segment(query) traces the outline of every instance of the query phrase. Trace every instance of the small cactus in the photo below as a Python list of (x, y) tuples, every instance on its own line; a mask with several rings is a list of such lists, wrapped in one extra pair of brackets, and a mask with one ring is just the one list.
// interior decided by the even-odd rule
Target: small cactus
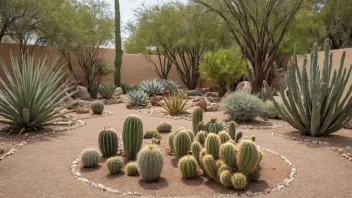
[(258, 150), (259, 158), (258, 165), (260, 163), (263, 157), (263, 152), (260, 150)]
[(221, 159), (219, 159), (215, 161), (215, 164), (217, 168), (219, 168), (226, 163)]
[(198, 159), (199, 159), (199, 155), (202, 148), (201, 144), (198, 142), (196, 141), (192, 143), (190, 148), (191, 148), (192, 153), (195, 158)]
[(160, 136), (159, 132), (156, 130), (146, 130), (144, 136), (145, 139), (149, 139), (154, 137), (155, 135), (156, 133), (157, 135), (156, 136)]
[(160, 151), (157, 147), (157, 145), (148, 145), (145, 147), (138, 153), (137, 162), (139, 168), (140, 176), (141, 174), (143, 180), (149, 183), (150, 182), (155, 182), (159, 180), (163, 167), (163, 157)]
[(124, 166), (124, 163), (122, 158), (120, 157), (113, 157), (109, 158), (106, 162), (106, 165), (111, 175), (113, 175), (117, 174), (121, 171)]
[(206, 149), (204, 148), (200, 151), (199, 156), (199, 161), (201, 165), (202, 167), (203, 165), (203, 159), (205, 155), (207, 155)]
[(178, 167), (179, 167), (182, 174), (183, 178), (190, 179), (192, 179), (196, 177), (197, 175), (197, 161), (193, 156), (189, 155), (183, 157), (179, 160)]
[(196, 138), (196, 142), (197, 141), (203, 146), (204, 146), (205, 140), (207, 136), (207, 133), (203, 131), (199, 131), (197, 134), (195, 140)]
[(222, 144), (230, 140), (231, 140), (231, 138), (227, 132), (225, 131), (221, 131), (218, 135), (220, 139), (221, 143)]
[(255, 136), (252, 136), (250, 137), (251, 141), (255, 142), (256, 138), (255, 140)]
[(198, 133), (198, 124), (203, 121), (203, 108), (202, 110), (199, 106), (195, 107), (192, 113), (192, 119), (193, 131), (195, 135)]
[(242, 132), (238, 132), (235, 137), (235, 142), (238, 143), (241, 138), (243, 134)]
[(96, 101), (91, 104), (91, 108), (93, 112), (93, 114), (102, 115), (102, 114), (104, 110), (104, 103), (100, 101)]
[(200, 122), (197, 124), (197, 131), (200, 132), (198, 131), (203, 131), (204, 129), (204, 121)]
[(243, 140), (239, 145), (237, 156), (237, 167), (239, 171), (246, 175), (247, 175), (252, 172), (256, 169), (259, 161), (259, 153), (255, 143), (250, 140)]
[(230, 166), (226, 165), (228, 164), (224, 164), (220, 166), (217, 171), (219, 177), (223, 171), (227, 171), (231, 173), (233, 172), (233, 171)]
[(223, 128), (222, 125), (216, 122), (216, 119), (211, 119), (211, 121), (205, 124), (204, 129), (205, 131), (209, 133), (213, 133), (218, 134), (221, 130), (222, 132)]
[(175, 157), (177, 160), (181, 158), (182, 156), (187, 155), (190, 148), (191, 143), (191, 139), (188, 132), (184, 130), (178, 132), (175, 137), (174, 139)]
[(138, 175), (138, 167), (136, 163), (135, 162), (131, 162), (127, 164), (126, 167), (126, 171), (128, 176), (133, 176)]
[(163, 122), (159, 123), (157, 127), (157, 131), (160, 133), (164, 133), (171, 132), (172, 128), (172, 125), (168, 122)]
[(138, 153), (142, 145), (143, 139), (143, 125), (141, 120), (138, 116), (134, 115), (129, 115), (126, 119), (123, 126), (123, 132), (122, 137), (123, 135), (123, 141), (124, 151), (128, 160), (135, 160)]
[(175, 153), (174, 141), (176, 132), (173, 132), (169, 134), (168, 139), (169, 146), (172, 152)]
[(96, 149), (92, 148), (89, 148), (84, 150), (81, 155), (81, 159), (85, 168), (89, 168), (97, 166), (101, 157), (99, 153)]
[(232, 186), (233, 184), (234, 189), (239, 190), (243, 190), (247, 185), (247, 179), (245, 175), (239, 172), (235, 172), (231, 178)]
[(232, 140), (235, 140), (236, 134), (236, 123), (233, 121), (231, 121), (229, 125), (229, 134)]
[(207, 136), (205, 143), (205, 147), (207, 151), (207, 153), (213, 156), (215, 160), (219, 158), (219, 152), (221, 144), (219, 136), (215, 134), (211, 133)]
[(104, 128), (99, 134), (99, 139), (98, 137), (99, 144), (99, 148), (104, 158), (107, 158), (116, 155), (116, 154), (118, 150), (118, 138), (116, 133), (114, 129), (110, 128)]
[(202, 160), (203, 164), (202, 162), (205, 171), (209, 177), (215, 180), (217, 180), (217, 168), (215, 162), (215, 161), (212, 155), (207, 154), (207, 155), (204, 156)]
[(221, 145), (220, 151), (220, 155), (221, 157), (227, 165), (228, 164), (232, 169), (236, 168), (236, 160), (235, 151), (236, 149), (234, 144), (229, 142), (225, 143), (226, 144)]
[(227, 188), (231, 188), (233, 186), (232, 183), (231, 179), (232, 175), (230, 171), (226, 170), (225, 170), (223, 171), (222, 171), (219, 177), (220, 182), (223, 186)]
[(250, 181), (258, 181), (260, 177), (260, 173), (261, 169), (262, 168), (258, 167), (254, 170), (256, 171), (251, 172), (248, 177)]

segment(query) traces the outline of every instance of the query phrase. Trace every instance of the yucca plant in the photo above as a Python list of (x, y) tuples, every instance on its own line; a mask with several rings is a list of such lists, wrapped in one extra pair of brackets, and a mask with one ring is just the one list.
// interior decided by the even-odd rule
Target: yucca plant
[[(283, 120), (287, 121), (290, 125), (305, 135), (316, 136), (322, 136), (330, 134), (337, 131), (346, 125), (352, 118), (352, 100), (351, 96), (352, 88), (351, 84), (347, 85), (352, 69), (352, 64), (348, 70), (344, 66), (345, 52), (343, 52), (339, 69), (333, 71), (333, 75), (331, 79), (332, 69), (332, 53), (329, 53), (329, 40), (325, 40), (325, 55), (322, 70), (318, 66), (318, 45), (314, 44), (314, 50), (310, 56), (310, 75), (307, 71), (307, 56), (304, 55), (303, 66), (300, 71), (297, 61), (297, 56), (295, 52), (288, 67), (287, 84), (287, 90), (285, 94), (283, 83), (279, 75), (275, 64), (275, 75), (279, 82), (281, 95), (283, 101), (284, 107), (280, 107), (270, 91), (268, 84), (264, 82), (265, 87), (268, 91), (268, 96), (275, 106)], [(346, 86), (350, 86), (348, 90), (343, 97)]]
[(164, 101), (165, 103), (160, 105), (171, 115), (177, 115), (185, 112), (187, 108), (186, 104), (188, 100), (188, 98), (185, 99), (187, 100), (183, 100), (185, 93), (183, 92), (179, 92), (175, 94), (174, 94), (168, 98), (164, 97)]
[(146, 105), (146, 101), (149, 95), (142, 90), (133, 90), (128, 92), (127, 93), (127, 100), (128, 104), (130, 104), (134, 106), (144, 106)]
[(162, 94), (162, 93), (164, 86), (164, 82), (157, 79), (147, 79), (149, 80), (145, 80), (140, 83), (140, 89), (144, 91), (150, 96), (158, 95)]
[[(59, 85), (64, 76), (62, 72), (62, 67), (56, 70), (57, 63), (55, 60), (52, 64), (48, 64), (47, 58), (40, 60), (35, 63), (33, 56), (26, 58), (23, 56), (21, 61), (11, 55), (11, 60), (14, 76), (11, 75), (4, 62), (0, 61), (3, 70), (8, 80), (8, 84), (2, 79), (0, 79), (1, 86), (0, 93), (0, 116), (4, 117), (5, 119), (0, 120), (1, 123), (10, 125), (10, 128), (16, 130), (10, 130), (10, 132), (18, 130), (20, 134), (27, 129), (38, 129), (45, 125), (53, 124), (56, 121), (64, 114), (68, 112), (60, 111), (72, 105), (78, 101), (74, 101), (64, 104), (64, 100), (72, 96), (75, 92), (68, 95), (64, 93), (73, 88), (66, 83)], [(20, 67), (20, 62), (22, 63)]]
[(99, 90), (100, 95), (105, 99), (111, 99), (113, 96), (115, 92), (116, 87), (117, 86), (111, 83), (104, 83), (100, 85)]

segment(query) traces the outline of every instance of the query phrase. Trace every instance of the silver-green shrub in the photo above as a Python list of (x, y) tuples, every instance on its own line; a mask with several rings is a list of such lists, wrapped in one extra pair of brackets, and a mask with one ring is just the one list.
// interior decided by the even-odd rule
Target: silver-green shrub
[(140, 83), (140, 89), (142, 90), (150, 96), (158, 95), (162, 94), (164, 86), (164, 82), (160, 80), (156, 79), (147, 79), (149, 80), (145, 80)]
[(127, 93), (127, 103), (132, 105), (135, 106), (144, 106), (146, 105), (146, 101), (149, 95), (142, 90), (133, 90), (128, 92)]
[(115, 92), (116, 87), (117, 86), (111, 83), (104, 83), (100, 85), (99, 90), (100, 95), (105, 99), (111, 99), (113, 96)]

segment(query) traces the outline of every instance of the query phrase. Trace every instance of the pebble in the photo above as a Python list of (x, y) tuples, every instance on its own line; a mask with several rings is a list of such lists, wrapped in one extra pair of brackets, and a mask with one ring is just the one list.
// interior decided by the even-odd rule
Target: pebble
[(76, 173), (75, 171), (74, 176), (81, 177), (81, 173), (77, 172)]
[(115, 193), (119, 193), (119, 191), (115, 189), (108, 187), (107, 190), (107, 192)]
[(105, 186), (102, 184), (98, 184), (97, 186), (100, 190), (104, 190)]
[(278, 185), (277, 189), (280, 190), (286, 186), (283, 185)]
[(253, 193), (251, 191), (247, 191), (246, 194), (248, 196), (253, 196)]
[(135, 192), (132, 194), (136, 196), (141, 196), (141, 193)]
[(324, 142), (323, 145), (325, 146), (329, 146), (329, 142)]
[(313, 144), (318, 144), (318, 141), (312, 141)]
[(24, 136), (27, 137), (28, 137), (28, 133), (25, 133)]
[(84, 178), (81, 178), (81, 181), (85, 183), (88, 183), (88, 179)]

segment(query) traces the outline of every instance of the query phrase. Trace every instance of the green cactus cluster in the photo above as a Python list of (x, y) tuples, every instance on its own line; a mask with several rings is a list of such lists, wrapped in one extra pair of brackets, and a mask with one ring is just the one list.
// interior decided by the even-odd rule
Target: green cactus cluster
[(219, 158), (219, 154), (221, 143), (219, 136), (215, 134), (211, 133), (207, 136), (207, 137), (205, 141), (205, 146), (207, 153), (213, 156), (215, 160)]
[(202, 122), (203, 120), (203, 109), (197, 106), (198, 107), (195, 107), (192, 113), (192, 120), (193, 130), (194, 134), (197, 134), (199, 130), (198, 128), (198, 124)]
[(104, 103), (101, 101), (96, 101), (91, 104), (91, 109), (93, 113), (93, 114), (102, 115), (104, 110)]
[(123, 131), (122, 135), (123, 141), (124, 151), (126, 156), (128, 160), (135, 160), (138, 153), (142, 145), (143, 139), (143, 125), (141, 120), (138, 116), (134, 115), (129, 115), (126, 119), (123, 126)]
[(92, 148), (88, 148), (83, 151), (81, 155), (81, 161), (83, 162), (83, 166), (86, 168), (89, 168), (94, 167), (98, 165), (99, 161), (101, 158), (100, 154), (96, 149)]
[(211, 119), (209, 122), (204, 125), (204, 130), (209, 133), (213, 133), (218, 134), (221, 130), (222, 132), (223, 128), (221, 124), (219, 123), (218, 123), (216, 119)]
[(143, 180), (149, 183), (158, 181), (160, 178), (161, 173), (163, 168), (163, 157), (157, 145), (148, 145), (146, 146), (138, 153), (137, 162), (139, 170), (139, 174), (140, 174)]
[(197, 162), (196, 158), (190, 155), (189, 155), (182, 157), (179, 161), (178, 166), (182, 174), (183, 178), (188, 179), (192, 179), (196, 177), (197, 175), (197, 170), (198, 170), (197, 166)]
[(113, 157), (109, 158), (106, 162), (106, 165), (111, 175), (119, 174), (118, 173), (122, 170), (124, 166), (124, 162), (122, 158), (120, 157)]
[(163, 122), (159, 123), (157, 127), (157, 131), (160, 133), (167, 133), (172, 131), (172, 127), (171, 123), (167, 122)]
[(116, 154), (118, 150), (118, 139), (117, 134), (114, 129), (110, 128), (104, 128), (99, 134), (98, 143), (99, 141), (99, 148), (104, 158), (107, 158), (116, 155)]
[(128, 176), (133, 176), (138, 175), (139, 171), (138, 170), (138, 164), (137, 166), (136, 162), (131, 162), (127, 164), (126, 167), (126, 171)]

